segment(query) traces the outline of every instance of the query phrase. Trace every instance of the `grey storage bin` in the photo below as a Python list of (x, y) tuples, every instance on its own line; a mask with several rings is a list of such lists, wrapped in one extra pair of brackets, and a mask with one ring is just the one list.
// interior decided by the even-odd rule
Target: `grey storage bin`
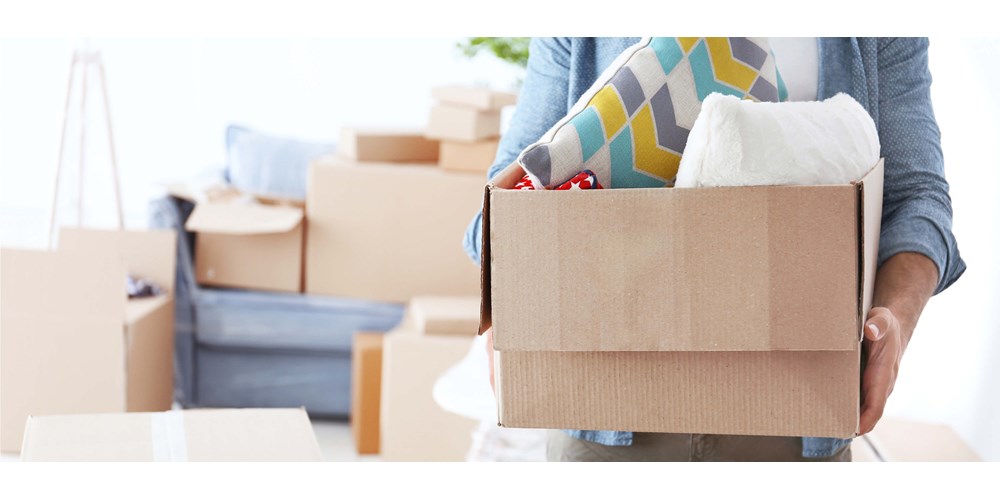
[(173, 228), (178, 231), (175, 337), (175, 398), (184, 407), (304, 407), (313, 416), (346, 417), (349, 413), (352, 336), (357, 331), (387, 331), (401, 322), (405, 305), (341, 298), (287, 293), (207, 288), (198, 286), (194, 279), (192, 254), (195, 235), (182, 229), (193, 207), (189, 202), (168, 196), (153, 201), (150, 208), (152, 228)]

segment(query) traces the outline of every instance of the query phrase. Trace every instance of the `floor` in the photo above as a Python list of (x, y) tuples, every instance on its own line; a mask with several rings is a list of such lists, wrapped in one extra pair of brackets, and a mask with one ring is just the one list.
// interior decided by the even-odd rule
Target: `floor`
[[(349, 424), (345, 421), (312, 420), (313, 428), (317, 438), (324, 461), (344, 462), (349, 461), (378, 461), (378, 455), (368, 455), (360, 456), (355, 453), (353, 438)], [(0, 456), (0, 462), (19, 461), (19, 454), (3, 453)]]

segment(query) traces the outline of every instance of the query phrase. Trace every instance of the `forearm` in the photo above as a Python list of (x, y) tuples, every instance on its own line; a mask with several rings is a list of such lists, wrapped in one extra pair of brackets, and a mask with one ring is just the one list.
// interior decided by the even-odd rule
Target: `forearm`
[(877, 271), (873, 301), (873, 307), (885, 307), (891, 311), (899, 322), (903, 348), (908, 344), (922, 311), (938, 284), (938, 270), (934, 262), (923, 254), (912, 252), (901, 252), (886, 260)]

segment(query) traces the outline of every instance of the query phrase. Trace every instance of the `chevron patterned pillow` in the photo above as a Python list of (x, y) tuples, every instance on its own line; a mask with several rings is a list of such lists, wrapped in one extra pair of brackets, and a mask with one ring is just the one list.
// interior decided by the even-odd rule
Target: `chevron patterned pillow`
[(563, 183), (584, 169), (594, 172), (598, 182), (608, 188), (672, 187), (688, 135), (705, 97), (714, 92), (760, 101), (783, 101), (787, 99), (787, 91), (778, 71), (767, 38), (693, 38), (647, 37), (621, 54), (571, 109), (570, 113), (545, 134), (540, 141), (526, 148), (518, 158), (520, 165), (546, 187)]

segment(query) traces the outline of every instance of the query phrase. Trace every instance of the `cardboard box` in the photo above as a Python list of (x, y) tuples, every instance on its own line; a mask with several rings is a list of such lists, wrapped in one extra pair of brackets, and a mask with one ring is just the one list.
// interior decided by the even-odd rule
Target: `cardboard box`
[(393, 302), (405, 302), (415, 295), (460, 295), (479, 294), (479, 270), (464, 252), (461, 242), (466, 227), (480, 206), (483, 178), (474, 174), (446, 172), (434, 167), (418, 166), (399, 167), (392, 164), (360, 164), (334, 157), (329, 157), (313, 163), (310, 168), (307, 204), (308, 218), (306, 292)]
[(408, 311), (416, 331), (425, 334), (473, 336), (478, 332), (480, 316), (480, 298), (476, 296), (451, 297), (445, 296), (419, 296), (411, 299)]
[[(15, 453), (20, 447), (26, 418), (31, 415), (128, 411), (156, 411), (170, 409), (173, 393), (173, 291), (176, 242), (173, 231), (105, 231), (65, 229), (60, 233), (60, 249), (56, 252), (2, 249), (2, 306), (0, 310), (0, 402), (0, 449)], [(164, 296), (127, 300), (124, 288), (126, 272), (153, 280), (168, 292)]]
[(452, 141), (441, 141), (440, 146), (440, 159), (439, 164), (441, 168), (448, 170), (467, 171), (481, 173), (486, 173), (495, 160), (499, 143), (499, 138), (472, 142)]
[(355, 161), (376, 162), (437, 162), (439, 155), (439, 142), (425, 137), (423, 129), (398, 129), (345, 127), (341, 129), (339, 151), (347, 158)]
[(431, 108), (429, 122), (425, 133), (427, 137), (441, 140), (464, 141), (468, 142), (497, 137), (500, 133), (500, 111), (484, 111), (473, 108), (448, 104), (438, 104)]
[[(871, 303), (880, 222), (883, 168), (880, 161), (863, 179), (845, 185), (520, 192), (509, 189), (523, 173), (516, 164), (501, 172), (486, 189), (484, 216), (482, 329), (493, 325), (500, 425), (512, 427), (622, 430), (657, 432), (850, 437), (858, 432), (861, 330)], [(527, 224), (542, 214), (549, 223)]]
[(890, 417), (883, 417), (873, 431), (855, 440), (852, 446), (852, 451), (855, 455), (854, 461), (915, 462), (972, 462), (981, 460), (953, 429), (946, 425), (929, 423)]
[(304, 211), (300, 203), (286, 202), (281, 203), (259, 197), (252, 203), (220, 203), (214, 202), (198, 203), (185, 224), (185, 229), (197, 233), (195, 248), (195, 280), (202, 285), (294, 292), (302, 291)]
[(359, 332), (354, 335), (352, 355), (351, 404), (351, 414), (350, 421), (357, 454), (379, 454), (380, 410), (383, 332)]
[(482, 87), (452, 85), (432, 88), (432, 97), (438, 102), (468, 107), (481, 110), (492, 111), (499, 110), (506, 106), (513, 105), (517, 103), (517, 95), (512, 93), (495, 91)]
[(156, 413), (120, 413), (32, 417), (28, 420), (21, 459), (25, 461), (247, 461), (321, 461), (319, 447), (305, 411), (300, 409), (238, 409), (171, 411)]
[(473, 339), (449, 336), (423, 336), (416, 332), (397, 329), (385, 335), (383, 349), (380, 455), (384, 461), (463, 461), (470, 448), (472, 433), (478, 422), (445, 411), (433, 400), (432, 391), (437, 378), (457, 362), (468, 352)]

